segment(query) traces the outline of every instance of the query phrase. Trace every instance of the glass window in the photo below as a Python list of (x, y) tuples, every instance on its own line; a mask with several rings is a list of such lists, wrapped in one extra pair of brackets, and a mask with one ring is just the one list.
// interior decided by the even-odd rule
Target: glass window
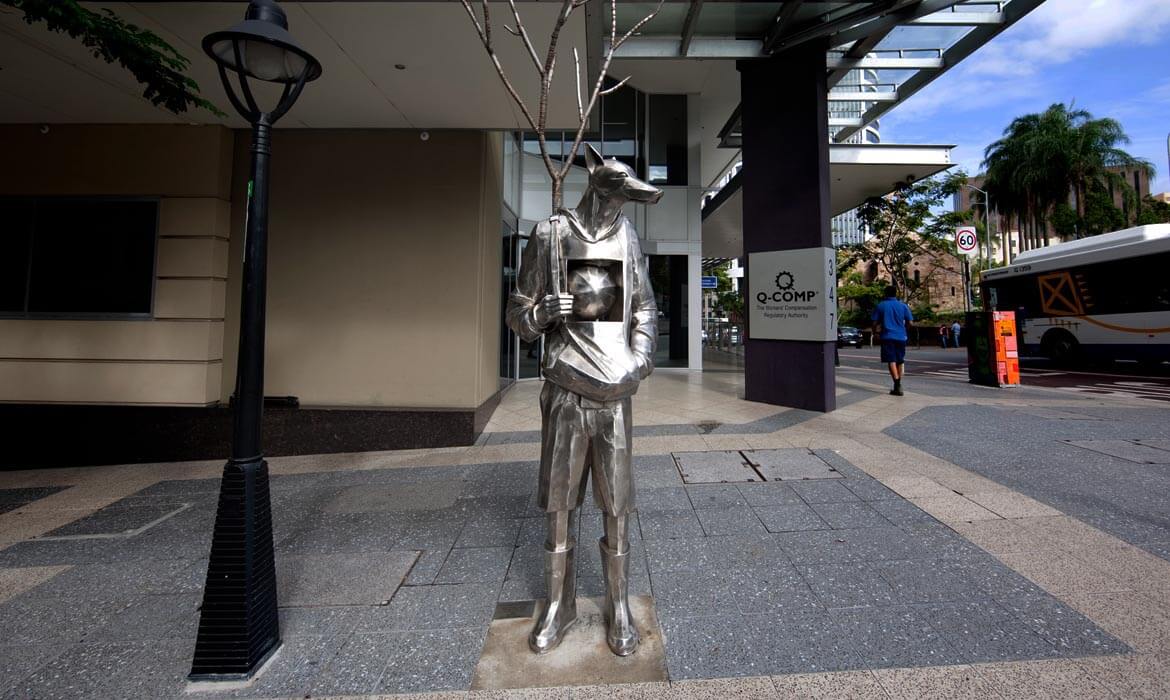
[[(626, 163), (637, 172), (638, 165), (637, 156), (638, 110), (639, 92), (627, 86), (623, 87), (602, 99), (602, 137), (601, 152), (605, 158), (614, 158)], [(607, 86), (617, 82), (607, 78)]]
[(140, 200), (44, 198), (0, 201), (0, 284), (0, 312), (18, 315), (148, 315), (151, 311), (154, 282), (155, 245), (158, 214), (158, 201)]
[(688, 185), (687, 160), (687, 95), (649, 95), (647, 139), (649, 159), (647, 177), (651, 183), (669, 185)]

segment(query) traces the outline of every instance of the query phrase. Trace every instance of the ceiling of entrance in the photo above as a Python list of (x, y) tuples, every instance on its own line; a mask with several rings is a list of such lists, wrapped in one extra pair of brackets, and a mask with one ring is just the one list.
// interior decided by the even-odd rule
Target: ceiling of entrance
[[(830, 144), (830, 214), (835, 216), (856, 207), (870, 197), (882, 196), (891, 191), (898, 181), (923, 179), (949, 168), (951, 146), (927, 145), (874, 145)], [(723, 192), (704, 209), (702, 225), (702, 256), (712, 258), (737, 258), (743, 255), (743, 210), (739, 175), (728, 183)]]
[[(292, 33), (324, 66), (324, 76), (309, 87), (280, 126), (322, 128), (519, 128), (524, 120), (504, 90), (460, 2), (300, 2), (282, 1)], [(202, 93), (232, 117), (223, 120), (203, 111), (177, 116), (150, 104), (127, 71), (93, 58), (78, 41), (47, 31), (43, 25), (26, 26), (15, 9), (0, 5), (0, 122), (17, 123), (224, 123), (236, 127), (246, 126), (231, 109), (213, 64), (199, 48), (203, 36), (242, 20), (243, 2), (174, 2), (86, 3), (87, 8), (109, 7), (127, 21), (157, 33), (191, 61), (188, 74), (198, 82)], [(584, 67), (587, 63), (584, 12), (576, 12), (562, 33), (550, 108), (550, 124), (560, 128), (576, 126), (572, 48), (577, 47)], [(518, 91), (535, 111), (537, 75), (519, 40), (499, 26), (512, 23), (507, 3), (492, 3), (497, 50)], [(520, 3), (526, 28), (535, 37), (548, 37), (560, 3)]]

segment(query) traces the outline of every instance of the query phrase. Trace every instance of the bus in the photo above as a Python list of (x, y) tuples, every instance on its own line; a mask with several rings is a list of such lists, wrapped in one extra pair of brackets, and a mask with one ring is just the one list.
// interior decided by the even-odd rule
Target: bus
[(1134, 360), (1153, 366), (1170, 359), (1170, 223), (1136, 227), (1023, 252), (1008, 266), (983, 271), (980, 282), (984, 310), (1015, 311), (1022, 354), (1046, 356), (1058, 364), (1069, 364), (1079, 360)]

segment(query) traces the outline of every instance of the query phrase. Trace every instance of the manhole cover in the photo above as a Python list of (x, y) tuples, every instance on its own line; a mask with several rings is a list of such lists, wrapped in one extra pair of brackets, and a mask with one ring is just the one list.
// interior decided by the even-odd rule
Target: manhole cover
[(742, 452), (744, 456), (766, 480), (773, 481), (844, 478), (841, 474), (819, 457), (805, 448), (788, 448), (747, 451)]
[(686, 452), (672, 453), (684, 482), (689, 484), (706, 483), (741, 482), (762, 481), (761, 477), (744, 459), (739, 451), (704, 451), (702, 452)]

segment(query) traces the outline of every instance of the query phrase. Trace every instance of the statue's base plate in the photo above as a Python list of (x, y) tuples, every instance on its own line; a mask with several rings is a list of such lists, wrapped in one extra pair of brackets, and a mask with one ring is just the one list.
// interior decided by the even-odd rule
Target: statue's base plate
[(667, 681), (667, 674), (661, 630), (654, 609), (652, 598), (648, 596), (631, 596), (631, 610), (642, 640), (636, 652), (628, 657), (618, 657), (609, 650), (605, 640), (605, 624), (601, 609), (604, 599), (582, 598), (577, 599), (578, 620), (557, 648), (543, 655), (534, 654), (529, 648), (527, 640), (533, 624), (532, 617), (513, 617), (494, 620), (491, 624), (482, 654), (473, 676), (472, 689), (504, 689)]

